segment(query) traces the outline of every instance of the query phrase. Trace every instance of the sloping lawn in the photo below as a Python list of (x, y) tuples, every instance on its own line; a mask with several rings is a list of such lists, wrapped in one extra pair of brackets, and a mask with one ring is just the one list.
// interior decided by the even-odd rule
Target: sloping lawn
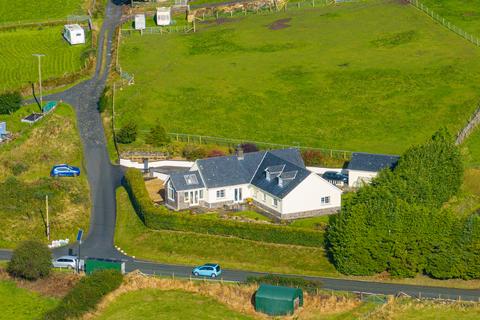
[(8, 130), (15, 133), (16, 139), (7, 144), (0, 145), (0, 248), (11, 248), (16, 246), (20, 241), (33, 238), (46, 241), (45, 228), (46, 211), (45, 206), (45, 196), (49, 195), (49, 208), (52, 239), (73, 239), (78, 228), (88, 228), (90, 208), (89, 190), (85, 172), (76, 178), (49, 178), (50, 168), (55, 164), (64, 163), (82, 167), (83, 158), (82, 147), (76, 126), (76, 120), (74, 111), (70, 106), (61, 104), (54, 111), (32, 126), (20, 123), (20, 119), (32, 111), (38, 111), (36, 106), (23, 107), (15, 113), (9, 116), (0, 116), (0, 121), (6, 121)]
[(41, 319), (43, 314), (55, 307), (58, 302), (56, 299), (44, 297), (38, 294), (22, 288), (18, 288), (13, 281), (2, 281), (0, 283), (0, 319), (9, 320), (15, 319), (16, 320), (24, 320)]
[(0, 0), (0, 26), (2, 23), (31, 22), (60, 19), (66, 19), (68, 15), (79, 14), (85, 14), (87, 11), (82, 8), (86, 0), (34, 0), (36, 1), (22, 0), (13, 1), (5, 0)]
[(169, 319), (173, 320), (196, 319), (230, 319), (234, 320), (253, 319), (236, 311), (232, 311), (222, 304), (212, 299), (196, 294), (179, 291), (164, 291), (152, 289), (144, 289), (138, 291), (128, 292), (115, 299), (100, 316), (95, 319), (106, 320), (114, 319), (119, 320), (126, 319)]
[(323, 249), (297, 246), (279, 245), (239, 239), (232, 237), (222, 237), (196, 233), (153, 230), (145, 227), (136, 214), (128, 198), (126, 191), (122, 188), (117, 191), (117, 220), (115, 236), (115, 244), (119, 246), (129, 254), (141, 259), (170, 263), (197, 265), (211, 261), (219, 263), (225, 268), (232, 268), (270, 272), (275, 272), (299, 274), (325, 275), (332, 276), (338, 275), (333, 266), (328, 260)]
[(254, 15), (198, 24), (199, 33), (150, 36), (131, 35), (123, 37), (120, 53), (122, 69), (135, 75), (135, 84), (118, 91), (116, 106), (118, 127), (130, 120), (137, 123), (142, 132), (137, 145), (141, 145), (146, 131), (159, 120), (166, 127), (167, 131), (340, 149), (399, 154), (412, 144), (423, 141), (440, 127), (445, 126), (455, 133), (463, 126), (477, 105), (480, 91), (480, 73), (471, 71), (480, 69), (480, 49), (435, 23), (422, 12), (399, 1), (384, 1), (372, 0), (313, 9), (293, 10), (276, 14)]

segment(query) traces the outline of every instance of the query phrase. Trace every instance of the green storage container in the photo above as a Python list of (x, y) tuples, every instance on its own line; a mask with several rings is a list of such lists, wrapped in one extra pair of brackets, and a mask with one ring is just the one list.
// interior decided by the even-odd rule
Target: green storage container
[(276, 286), (264, 284), (261, 284), (255, 295), (255, 310), (273, 316), (293, 314), (298, 307), (303, 306), (303, 291), (299, 288), (293, 288), (281, 286)]
[(123, 274), (125, 273), (125, 262), (124, 262), (120, 260), (102, 259), (96, 258), (87, 258), (85, 262), (85, 270), (86, 274), (90, 274), (98, 270), (110, 269), (117, 270)]

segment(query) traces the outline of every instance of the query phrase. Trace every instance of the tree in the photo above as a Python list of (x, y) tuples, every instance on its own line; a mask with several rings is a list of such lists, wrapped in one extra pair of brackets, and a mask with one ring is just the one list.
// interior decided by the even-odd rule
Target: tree
[(259, 149), (256, 144), (252, 143), (242, 143), (240, 146), (243, 150), (244, 153), (248, 153), (255, 152), (259, 151)]
[(127, 122), (124, 126), (122, 126), (118, 133), (116, 135), (116, 140), (118, 143), (127, 144), (131, 143), (135, 141), (137, 136), (137, 126), (135, 123), (131, 122)]
[(21, 243), (14, 251), (11, 259), (7, 267), (7, 272), (14, 277), (23, 278), (29, 280), (34, 280), (46, 277), (50, 274), (52, 265), (51, 258), (51, 253), (47, 246), (37, 241), (29, 240)]
[(16, 111), (20, 108), (22, 100), (22, 97), (19, 92), (8, 92), (10, 93), (5, 93), (0, 95), (0, 114), (8, 114), (12, 113)]
[(163, 126), (157, 122), (157, 124), (153, 127), (151, 129), (149, 133), (146, 138), (146, 143), (153, 146), (159, 147), (167, 145), (170, 141), (170, 138), (167, 133)]

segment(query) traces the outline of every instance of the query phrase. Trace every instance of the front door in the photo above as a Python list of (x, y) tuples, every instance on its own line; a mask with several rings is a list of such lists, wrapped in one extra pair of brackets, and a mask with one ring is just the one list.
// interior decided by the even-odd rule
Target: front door
[(241, 202), (243, 199), (242, 192), (242, 188), (235, 188), (234, 191), (234, 201), (237, 202)]
[(198, 205), (198, 203), (199, 191), (197, 190), (193, 191), (190, 191), (190, 205)]

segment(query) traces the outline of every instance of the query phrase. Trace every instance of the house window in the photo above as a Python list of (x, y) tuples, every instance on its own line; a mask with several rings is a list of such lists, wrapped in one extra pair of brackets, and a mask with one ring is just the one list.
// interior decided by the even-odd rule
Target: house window
[(203, 190), (199, 190), (199, 199), (203, 199)]
[(274, 198), (272, 200), (272, 205), (275, 207), (279, 206), (278, 205), (278, 200)]
[(217, 199), (225, 198), (225, 189), (221, 189), (223, 190), (218, 190), (216, 191), (216, 195)]
[(263, 193), (263, 201), (266, 202), (266, 193)]
[(171, 200), (175, 200), (174, 190), (173, 189), (171, 185), (171, 183), (169, 183), (168, 186), (168, 198)]
[(189, 201), (189, 192), (184, 192), (184, 201), (187, 202)]
[(329, 204), (330, 202), (330, 196), (325, 196), (327, 197), (322, 197), (321, 200), (321, 204)]

